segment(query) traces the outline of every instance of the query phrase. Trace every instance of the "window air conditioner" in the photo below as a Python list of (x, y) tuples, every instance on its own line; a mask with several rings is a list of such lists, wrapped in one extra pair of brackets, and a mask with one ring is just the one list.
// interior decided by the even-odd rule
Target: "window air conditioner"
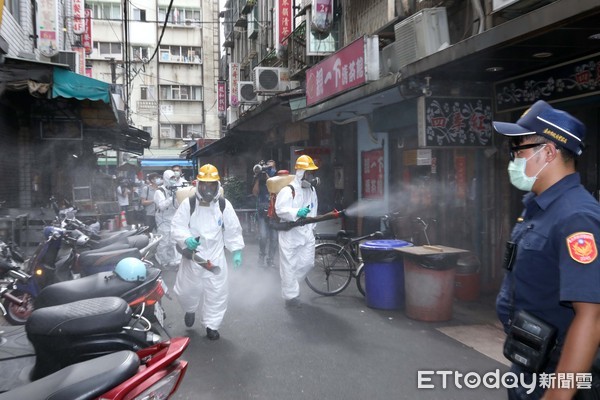
[(72, 51), (59, 51), (57, 55), (51, 57), (51, 62), (60, 64), (64, 64), (69, 65), (71, 71), (77, 72), (77, 53)]
[(395, 25), (394, 29), (395, 31), (396, 47), (399, 64), (399, 69), (411, 63), (436, 52), (449, 45), (449, 37), (446, 10), (443, 6), (435, 8), (425, 8)]
[(258, 103), (258, 98), (254, 88), (254, 83), (250, 81), (239, 81), (238, 84), (238, 98), (240, 103)]
[(257, 93), (278, 93), (287, 90), (290, 84), (290, 76), (288, 68), (266, 67), (257, 67), (254, 69), (255, 85), (255, 89)]

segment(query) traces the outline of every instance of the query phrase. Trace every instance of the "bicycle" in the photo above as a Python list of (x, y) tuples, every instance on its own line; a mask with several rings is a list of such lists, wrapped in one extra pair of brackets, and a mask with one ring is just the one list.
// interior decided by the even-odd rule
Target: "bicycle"
[[(375, 239), (383, 237), (383, 233), (379, 231), (374, 232), (370, 234), (353, 238), (349, 237), (345, 231), (339, 231), (336, 237), (336, 242), (321, 242), (315, 246), (315, 264), (305, 278), (306, 284), (315, 292), (324, 296), (331, 296), (339, 294), (348, 287), (352, 278), (356, 279), (357, 288), (362, 295), (365, 296), (364, 283), (364, 265), (360, 252), (359, 246), (360, 242), (369, 239)], [(331, 233), (326, 236), (319, 235), (318, 240), (323, 240), (332, 239)]]

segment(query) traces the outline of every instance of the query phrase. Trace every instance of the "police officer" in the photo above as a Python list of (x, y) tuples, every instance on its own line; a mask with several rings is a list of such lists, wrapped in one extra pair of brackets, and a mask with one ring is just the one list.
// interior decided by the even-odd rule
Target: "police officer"
[[(534, 392), (528, 394), (524, 387), (508, 389), (509, 399), (571, 399), (576, 391), (575, 376), (579, 373), (588, 373), (600, 343), (600, 260), (596, 241), (600, 238), (600, 205), (581, 184), (575, 165), (576, 158), (582, 154), (585, 126), (570, 114), (552, 107), (544, 101), (538, 101), (529, 108), (516, 123), (494, 122), (494, 128), (500, 133), (510, 138), (510, 160), (508, 168), (510, 181), (517, 189), (527, 192), (523, 199), (524, 208), (513, 229), (505, 258), (506, 275), (497, 298), (496, 307), (499, 318), (508, 333), (513, 320), (529, 318), (524, 312), (557, 330), (557, 347), (549, 353), (544, 369), (535, 374), (521, 364), (522, 359), (511, 357), (513, 373), (524, 373), (528, 383), (537, 378), (538, 384)], [(541, 384), (539, 372), (548, 373), (568, 373), (569, 384), (555, 378), (554, 385), (546, 390), (546, 386)]]

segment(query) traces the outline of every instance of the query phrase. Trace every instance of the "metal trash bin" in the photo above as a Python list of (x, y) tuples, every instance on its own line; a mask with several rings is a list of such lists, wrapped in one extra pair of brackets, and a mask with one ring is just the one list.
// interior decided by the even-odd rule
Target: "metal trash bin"
[(396, 249), (413, 245), (408, 242), (400, 240), (372, 240), (361, 244), (360, 248), (365, 270), (365, 296), (367, 306), (372, 308), (388, 310), (400, 309), (404, 304), (404, 272), (402, 256)]
[(433, 322), (434, 321), (446, 321), (452, 319), (456, 268), (456, 263), (460, 254), (466, 252), (465, 250), (442, 246), (425, 245), (402, 248), (397, 251), (403, 252), (404, 260), (405, 288), (405, 312), (408, 317), (416, 320)]

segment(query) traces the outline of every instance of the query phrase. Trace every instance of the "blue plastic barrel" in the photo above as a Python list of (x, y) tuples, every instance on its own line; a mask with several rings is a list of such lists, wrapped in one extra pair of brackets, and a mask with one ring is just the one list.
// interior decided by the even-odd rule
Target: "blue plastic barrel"
[(412, 243), (400, 240), (371, 240), (360, 245), (360, 249), (364, 264), (365, 272), (365, 281), (366, 303), (368, 307), (379, 309), (390, 310), (401, 309), (404, 305), (404, 275), (403, 254), (394, 249), (408, 246), (412, 246)]

